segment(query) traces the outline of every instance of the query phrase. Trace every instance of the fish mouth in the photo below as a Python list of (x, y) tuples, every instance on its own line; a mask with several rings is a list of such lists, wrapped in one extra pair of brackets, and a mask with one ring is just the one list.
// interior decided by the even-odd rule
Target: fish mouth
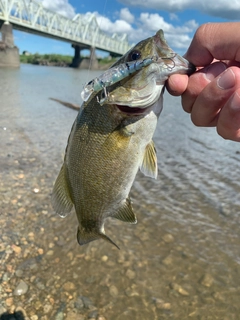
[(132, 116), (133, 115), (141, 115), (146, 113), (150, 109), (152, 108), (150, 107), (142, 108), (136, 107), (132, 107), (125, 105), (120, 105), (116, 104), (116, 106), (120, 111), (124, 113)]

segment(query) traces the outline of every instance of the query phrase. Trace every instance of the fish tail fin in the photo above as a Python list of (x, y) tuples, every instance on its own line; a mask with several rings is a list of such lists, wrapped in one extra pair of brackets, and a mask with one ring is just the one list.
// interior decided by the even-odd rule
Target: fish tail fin
[(93, 230), (89, 231), (87, 231), (79, 227), (78, 229), (77, 236), (77, 240), (79, 244), (79, 245), (83, 245), (95, 240), (99, 239), (103, 239), (109, 242), (119, 249), (120, 251), (120, 248), (105, 234), (100, 231)]

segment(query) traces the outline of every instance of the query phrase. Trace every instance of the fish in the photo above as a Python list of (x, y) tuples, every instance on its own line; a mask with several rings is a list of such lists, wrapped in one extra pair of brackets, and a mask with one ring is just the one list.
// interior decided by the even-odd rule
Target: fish
[[(62, 217), (66, 217), (74, 207), (78, 221), (77, 240), (79, 244), (83, 245), (95, 240), (104, 239), (119, 249), (118, 245), (105, 233), (104, 225), (105, 219), (112, 218), (133, 224), (137, 224), (137, 218), (134, 212), (129, 194), (138, 170), (147, 176), (157, 179), (158, 170), (156, 150), (152, 139), (163, 104), (163, 95), (165, 83), (169, 76), (175, 73), (192, 74), (196, 68), (184, 58), (173, 51), (166, 42), (163, 31), (159, 30), (155, 35), (140, 42), (119, 59), (113, 66), (100, 77), (100, 81), (91, 81), (83, 88), (84, 101), (73, 124), (68, 140), (63, 163), (53, 188), (52, 197), (52, 204), (55, 211)], [(132, 72), (127, 71), (129, 64)], [(146, 64), (141, 61), (148, 61)]]

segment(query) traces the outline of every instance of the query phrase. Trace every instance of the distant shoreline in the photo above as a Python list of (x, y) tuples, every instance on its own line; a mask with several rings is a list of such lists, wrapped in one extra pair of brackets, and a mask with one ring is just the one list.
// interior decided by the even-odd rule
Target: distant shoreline
[[(72, 62), (73, 57), (68, 55), (50, 54), (45, 54), (41, 55), (36, 53), (36, 54), (25, 53), (20, 55), (20, 63), (24, 63), (29, 64), (47, 66), (66, 67), (70, 67)], [(116, 60), (115, 58), (110, 59), (109, 57), (105, 58), (99, 58), (98, 61), (98, 66), (97, 70), (105, 70), (109, 68)], [(89, 59), (89, 57), (82, 57), (82, 59)]]

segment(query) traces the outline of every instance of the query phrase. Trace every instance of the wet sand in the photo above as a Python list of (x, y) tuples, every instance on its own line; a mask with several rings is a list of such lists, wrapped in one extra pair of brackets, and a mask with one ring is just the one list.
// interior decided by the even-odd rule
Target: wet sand
[(239, 319), (240, 309), (240, 255), (239, 224), (240, 201), (239, 197), (240, 185), (238, 181), (240, 166), (239, 145), (225, 141), (210, 131), (193, 127), (188, 118), (175, 104), (177, 100), (166, 96), (164, 110), (155, 138), (159, 162), (159, 177), (157, 181), (145, 177), (139, 173), (131, 192), (134, 210), (138, 218), (138, 225), (129, 225), (113, 219), (106, 221), (105, 231), (120, 247), (121, 251), (100, 239), (80, 248), (76, 239), (77, 220), (74, 213), (63, 219), (54, 213), (50, 201), (52, 187), (62, 163), (67, 138), (76, 112), (47, 99), (53, 97), (79, 104), (78, 98), (82, 86), (78, 82), (80, 75), (70, 70), (25, 66), (18, 71), (0, 72), (1, 104), (0, 135), (0, 201), (1, 205), (0, 222), (0, 320), (15, 313), (15, 319), (35, 320), (64, 319), (69, 320), (96, 319), (100, 320), (193, 319), (219, 319), (226, 320)]

